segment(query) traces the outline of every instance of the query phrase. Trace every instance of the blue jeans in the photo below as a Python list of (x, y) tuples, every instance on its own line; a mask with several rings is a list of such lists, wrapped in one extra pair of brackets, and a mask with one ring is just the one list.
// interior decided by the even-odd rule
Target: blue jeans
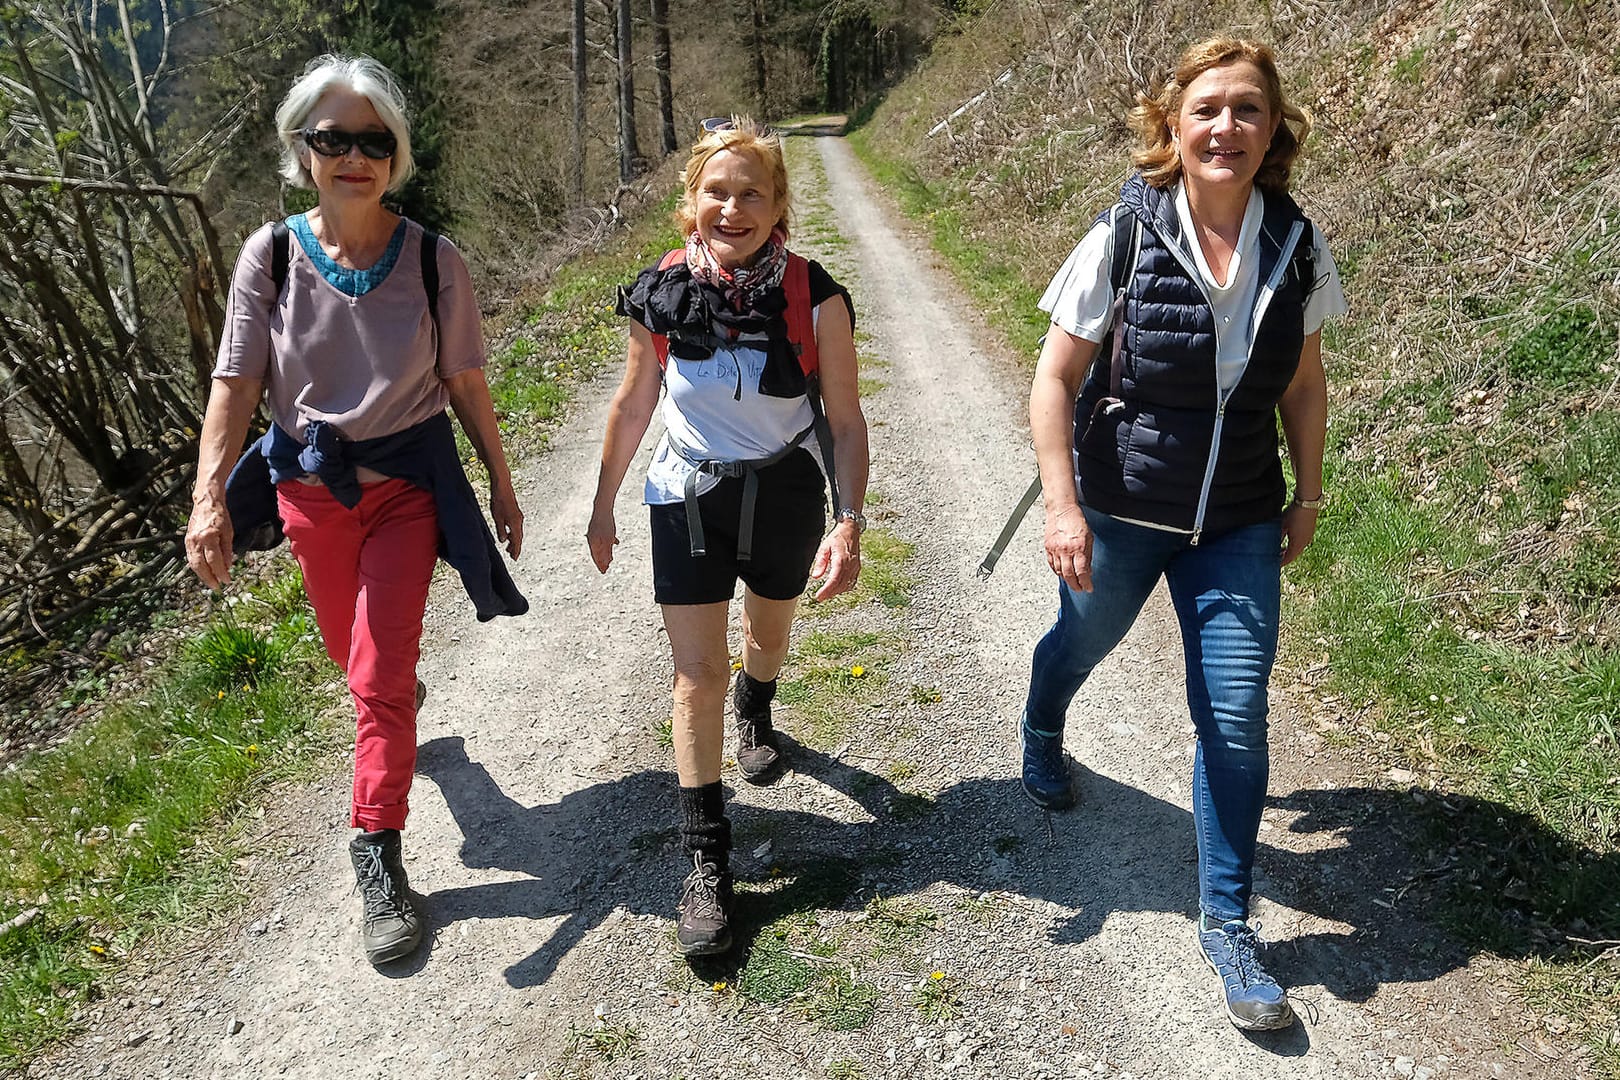
[(1058, 620), (1036, 646), (1023, 722), (1035, 733), (1061, 736), (1068, 706), (1093, 668), (1123, 639), (1162, 574), (1167, 580), (1183, 638), (1188, 702), (1198, 739), (1193, 778), (1193, 813), (1199, 856), (1200, 908), (1211, 920), (1247, 918), (1258, 829), (1269, 777), (1267, 741), (1268, 682), (1276, 651), (1280, 600), (1280, 519), (1203, 538), (1193, 547), (1188, 536), (1132, 524), (1086, 509), (1085, 516), (1093, 534), (1092, 593), (1080, 593), (1060, 583), (1061, 605)]

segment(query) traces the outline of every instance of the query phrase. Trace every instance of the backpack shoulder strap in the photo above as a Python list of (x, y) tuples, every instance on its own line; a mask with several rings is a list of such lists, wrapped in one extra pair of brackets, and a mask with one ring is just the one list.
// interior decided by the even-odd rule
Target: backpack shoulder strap
[(439, 322), (438, 304), (440, 287), (439, 269), (437, 261), (439, 234), (424, 227), (421, 240), (420, 259), (422, 278), (431, 317), (436, 329)]
[(1293, 256), (1304, 296), (1307, 300), (1316, 290), (1316, 271), (1314, 227), (1307, 219)]
[[(655, 333), (651, 335), (660, 370), (664, 370), (667, 366), (669, 350), (669, 344), (667, 335)], [(656, 269), (663, 270), (684, 263), (686, 255), (685, 247), (669, 249), (661, 258)]]
[[(1111, 212), (1110, 219), (1112, 245), (1110, 253), (1109, 272), (1112, 291), (1116, 295), (1128, 285), (1130, 277), (1134, 270), (1135, 259), (1133, 249), (1139, 245), (1140, 235), (1140, 222), (1134, 213), (1122, 204), (1116, 204)], [(1128, 218), (1133, 227), (1128, 230), (1121, 228), (1122, 218)]]
[(814, 315), (809, 286), (808, 262), (803, 256), (789, 252), (783, 282), (786, 301), (785, 317), (788, 325), (789, 339), (797, 346), (800, 368), (807, 376), (815, 374), (819, 369), (819, 354), (816, 340)]
[(271, 223), (272, 248), (271, 275), (277, 297), (287, 279), (290, 257), (290, 232), (284, 221), (278, 220)]
[[(1110, 361), (1109, 396), (1098, 403), (1109, 409), (1117, 408), (1122, 399), (1124, 355), (1123, 344), (1125, 336), (1124, 316), (1129, 285), (1139, 259), (1142, 227), (1141, 218), (1121, 204), (1115, 207), (1112, 222), (1112, 246), (1110, 258), (1110, 278), (1114, 295), (1110, 315)], [(1127, 216), (1132, 224), (1129, 230), (1123, 229), (1121, 215)]]

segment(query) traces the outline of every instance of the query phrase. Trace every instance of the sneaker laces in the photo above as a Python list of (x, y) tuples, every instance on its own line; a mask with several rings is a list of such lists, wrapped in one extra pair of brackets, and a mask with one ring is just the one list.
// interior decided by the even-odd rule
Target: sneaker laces
[(693, 854), (694, 870), (684, 879), (682, 899), (685, 911), (697, 918), (721, 918), (724, 914), (720, 903), (719, 892), (721, 874), (716, 864), (704, 861), (700, 851)]
[(1258, 953), (1260, 946), (1258, 935), (1258, 925), (1252, 927), (1246, 923), (1239, 923), (1236, 929), (1223, 929), (1228, 941), (1236, 973), (1244, 986), (1261, 985), (1275, 985), (1275, 981), (1264, 969), (1259, 960)]
[(398, 893), (397, 887), (384, 862), (382, 848), (376, 845), (367, 845), (357, 868), (357, 888), (361, 891), (365, 919), (387, 918), (405, 915), (407, 909)]

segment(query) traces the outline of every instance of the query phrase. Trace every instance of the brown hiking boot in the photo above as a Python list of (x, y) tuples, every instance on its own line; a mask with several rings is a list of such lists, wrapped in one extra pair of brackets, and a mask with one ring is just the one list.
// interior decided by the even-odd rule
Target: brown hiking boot
[(401, 837), (398, 829), (359, 833), (351, 842), (349, 848), (363, 905), (362, 941), (368, 960), (375, 966), (403, 958), (414, 952), (422, 940), (422, 924), (409, 896), (407, 876), (402, 863)]
[(744, 779), (754, 784), (765, 785), (776, 779), (785, 760), (772, 725), (771, 705), (777, 686), (776, 680), (761, 683), (739, 670), (733, 693), (734, 712), (738, 738), (736, 760)]
[(684, 880), (678, 902), (676, 931), (678, 950), (682, 956), (707, 956), (725, 953), (733, 945), (728, 923), (734, 902), (733, 879), (729, 871), (723, 871), (713, 862), (705, 861), (701, 851), (693, 855), (694, 869)]

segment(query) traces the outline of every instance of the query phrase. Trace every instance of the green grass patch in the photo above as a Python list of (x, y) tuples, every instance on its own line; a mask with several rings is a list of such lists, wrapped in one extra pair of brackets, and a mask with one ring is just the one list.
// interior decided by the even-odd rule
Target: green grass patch
[(827, 1080), (865, 1080), (866, 1074), (864, 1068), (858, 1060), (851, 1058), (837, 1058), (828, 1063), (826, 1069)]
[(909, 898), (888, 898), (877, 896), (867, 905), (866, 912), (869, 927), (878, 940), (889, 950), (901, 943), (915, 940), (938, 925), (938, 914), (919, 901)]
[[(625, 321), (613, 313), (617, 286), (630, 284), (637, 273), (679, 242), (669, 216), (676, 200), (673, 194), (633, 227), (612, 237), (601, 250), (566, 264), (540, 296), (519, 302), (504, 344), (493, 352), (487, 374), (502, 433), (519, 448), (543, 444), (545, 433), (572, 399), (574, 385), (623, 360)], [(470, 445), (462, 438), (463, 458), (470, 457)]]
[(888, 670), (897, 658), (902, 642), (895, 632), (881, 630), (815, 631), (806, 636), (794, 651), (789, 670), (797, 674), (781, 683), (776, 700), (799, 716), (806, 741), (819, 749), (830, 749), (842, 738), (855, 715), (880, 699), (889, 680)]
[(752, 906), (772, 917), (754, 936), (741, 968), (729, 979), (710, 983), (716, 994), (735, 994), (745, 1003), (786, 1007), (807, 1021), (829, 1030), (848, 1031), (864, 1027), (875, 1014), (880, 995), (876, 987), (859, 979), (839, 955), (848, 940), (845, 932), (826, 933), (817, 925), (816, 913), (843, 905), (857, 883), (857, 873), (845, 860), (813, 859), (802, 865), (789, 867), (761, 884), (740, 886), (740, 890), (752, 894)]
[(958, 979), (944, 972), (935, 970), (924, 977), (913, 991), (912, 1002), (920, 1015), (926, 1020), (934, 1022), (945, 1022), (959, 1017), (962, 1013), (961, 984)]
[(629, 1022), (611, 1022), (603, 1018), (593, 1025), (584, 1027), (571, 1025), (569, 1031), (568, 1056), (576, 1058), (593, 1058), (609, 1063), (640, 1056), (642, 1033), (638, 1026)]
[(280, 578), (258, 594), (246, 594), (221, 612), (137, 698), (115, 706), (58, 747), (32, 756), (0, 776), (0, 922), (22, 919), (21, 927), (0, 937), (0, 1066), (20, 1065), (44, 1044), (74, 1030), (85, 1008), (135, 947), (172, 926), (190, 924), (238, 901), (229, 880), (236, 850), (228, 825), (273, 781), (302, 775), (341, 744), (340, 735), (317, 721), (336, 696), (309, 689), (329, 674), (312, 616)]
[(1042, 291), (1025, 279), (1020, 262), (974, 239), (972, 200), (966, 191), (928, 182), (912, 166), (882, 154), (866, 128), (851, 133), (848, 142), (879, 184), (896, 200), (905, 214), (925, 226), (932, 246), (943, 257), (992, 324), (1023, 354), (1033, 358), (1050, 321), (1036, 306)]

